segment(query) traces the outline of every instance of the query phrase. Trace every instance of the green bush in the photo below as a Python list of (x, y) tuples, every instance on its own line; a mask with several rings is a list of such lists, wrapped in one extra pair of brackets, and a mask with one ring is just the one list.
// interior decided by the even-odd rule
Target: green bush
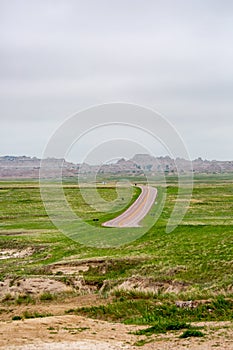
[(17, 305), (25, 304), (34, 303), (35, 303), (35, 302), (31, 296), (27, 294), (23, 295), (19, 295), (15, 302), (16, 302)]
[(49, 292), (44, 292), (44, 293), (40, 295), (40, 300), (43, 301), (50, 301), (54, 299), (54, 295), (53, 295)]
[(140, 330), (134, 333), (137, 335), (145, 335), (149, 336), (155, 333), (165, 333), (168, 331), (174, 330), (187, 329), (191, 327), (190, 324), (187, 324), (183, 322), (172, 322), (164, 320), (159, 320), (156, 324), (149, 328)]
[(184, 332), (181, 336), (180, 334), (180, 338), (196, 337), (203, 337), (204, 335), (204, 333), (200, 331), (193, 329), (189, 329), (185, 331)]
[(41, 314), (37, 312), (31, 313), (27, 311), (26, 310), (23, 314), (23, 318), (27, 319), (36, 318), (41, 318), (45, 317), (52, 316), (51, 314)]
[(18, 320), (22, 320), (22, 317), (17, 315), (15, 316), (13, 316), (12, 319), (14, 321)]

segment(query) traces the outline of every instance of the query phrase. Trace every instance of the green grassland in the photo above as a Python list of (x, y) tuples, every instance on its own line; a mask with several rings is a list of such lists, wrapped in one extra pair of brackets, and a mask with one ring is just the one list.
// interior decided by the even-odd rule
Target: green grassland
[[(119, 247), (102, 248), (85, 246), (60, 233), (50, 220), (41, 201), (39, 185), (36, 181), (0, 181), (0, 250), (33, 248), (33, 255), (23, 258), (0, 259), (0, 277), (2, 281), (10, 276), (40, 276), (50, 273), (47, 268), (56, 262), (75, 263), (92, 258), (101, 259), (103, 265), (94, 267), (83, 273), (83, 277), (86, 283), (95, 285), (100, 289), (109, 280), (109, 287), (133, 276), (150, 279), (159, 285), (179, 286), (180, 291), (176, 292), (160, 288), (157, 294), (133, 291), (115, 291), (111, 303), (106, 306), (70, 310), (69, 312), (76, 312), (103, 319), (120, 320), (127, 323), (150, 324), (165, 322), (168, 318), (178, 322), (188, 322), (200, 320), (232, 320), (233, 276), (233, 180), (231, 175), (195, 176), (193, 195), (189, 208), (181, 224), (171, 233), (165, 233), (166, 225), (175, 203), (177, 192), (177, 183), (176, 178), (169, 177), (166, 187), (163, 182), (150, 182), (159, 189), (159, 202), (165, 190), (167, 191), (166, 201), (161, 215), (156, 223), (146, 234), (132, 242)], [(117, 215), (128, 207), (123, 199), (115, 213), (108, 214), (95, 210), (85, 202), (77, 185), (67, 180), (64, 187), (67, 200), (75, 212), (90, 225), (101, 227), (101, 223)], [(99, 185), (98, 192), (101, 197), (109, 202), (117, 197), (113, 181), (111, 184)], [(175, 300), (203, 300), (209, 300), (209, 305), (201, 305), (194, 309), (182, 309), (175, 306)], [(130, 205), (140, 193), (139, 189), (134, 187)], [(88, 187), (90, 197), (94, 188)], [(104, 290), (107, 296), (109, 290), (107, 286)]]

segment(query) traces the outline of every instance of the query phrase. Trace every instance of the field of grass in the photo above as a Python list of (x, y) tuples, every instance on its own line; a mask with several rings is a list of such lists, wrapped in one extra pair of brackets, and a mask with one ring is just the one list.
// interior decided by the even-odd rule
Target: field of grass
[[(233, 298), (233, 182), (230, 175), (212, 175), (195, 177), (193, 196), (190, 206), (181, 224), (170, 234), (165, 233), (165, 228), (176, 199), (177, 189), (176, 179), (170, 177), (167, 186), (167, 195), (166, 202), (159, 220), (146, 234), (132, 242), (119, 247), (101, 248), (85, 246), (72, 240), (58, 231), (48, 217), (41, 200), (39, 186), (36, 181), (0, 181), (0, 251), (11, 249), (22, 250), (32, 248), (34, 254), (21, 258), (0, 259), (0, 279), (34, 276), (54, 275), (49, 268), (56, 263), (77, 264), (81, 261), (87, 261), (94, 258), (101, 262), (83, 272), (83, 278), (86, 283), (97, 287), (97, 291), (101, 289), (107, 296), (110, 292), (113, 298), (108, 305), (72, 310), (68, 311), (83, 314), (93, 317), (142, 324), (166, 323), (168, 318), (176, 322), (188, 322), (204, 320), (232, 320)], [(118, 214), (124, 210), (126, 202), (116, 203), (116, 212), (108, 214), (95, 210), (84, 202), (79, 187), (67, 181), (64, 190), (69, 203), (77, 214), (90, 225), (100, 227), (101, 223)], [(154, 286), (158, 286), (156, 293), (135, 290), (124, 291), (112, 288), (133, 277), (141, 283), (147, 279)], [(108, 201), (114, 200), (116, 196), (115, 186), (111, 185), (99, 185), (98, 191), (101, 197)], [(193, 308), (180, 308), (175, 305), (175, 300), (204, 300), (209, 302)], [(159, 189), (160, 199), (165, 188), (164, 184), (152, 182)], [(131, 202), (139, 195), (139, 189), (135, 188)], [(93, 189), (89, 187), (88, 192), (91, 198)], [(123, 234), (128, 235), (126, 229)]]

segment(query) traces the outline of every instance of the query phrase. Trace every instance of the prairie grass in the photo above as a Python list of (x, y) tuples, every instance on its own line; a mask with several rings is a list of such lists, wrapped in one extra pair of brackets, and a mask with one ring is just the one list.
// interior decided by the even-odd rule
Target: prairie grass
[(67, 310), (67, 313), (73, 313), (99, 319), (111, 321), (120, 321), (127, 324), (152, 325), (164, 330), (184, 324), (193, 322), (208, 321), (233, 321), (233, 300), (226, 300), (223, 296), (218, 296), (209, 303), (207, 304), (200, 305), (194, 308), (179, 308), (174, 303), (163, 301), (163, 303), (157, 303), (152, 300), (147, 300), (143, 299), (139, 300), (128, 300), (118, 301), (105, 305), (80, 308), (69, 310)]
[[(0, 281), (10, 278), (50, 275), (55, 278), (50, 268), (55, 263), (67, 263), (74, 264), (81, 261), (86, 261), (90, 268), (83, 272), (84, 281), (90, 285), (95, 285), (98, 291), (109, 283), (109, 287), (104, 290), (113, 296), (111, 304), (99, 307), (80, 309), (76, 312), (97, 318), (121, 321), (127, 323), (147, 324), (152, 325), (161, 317), (161, 322), (190, 322), (204, 320), (232, 320), (232, 310), (233, 288), (232, 282), (233, 260), (233, 186), (232, 175), (224, 174), (220, 175), (199, 175), (195, 177), (193, 196), (187, 212), (181, 224), (170, 235), (165, 232), (166, 225), (175, 203), (177, 192), (177, 177), (168, 177), (166, 186), (162, 180), (151, 179), (151, 184), (159, 188), (160, 198), (165, 190), (167, 194), (166, 202), (159, 220), (146, 234), (132, 242), (118, 247), (106, 248), (88, 247), (72, 240), (58, 231), (47, 215), (40, 197), (39, 184), (35, 181), (0, 181), (0, 250), (15, 249), (20, 251), (27, 248), (33, 248), (32, 255), (21, 258), (0, 259)], [(74, 182), (66, 180), (64, 189), (67, 200), (75, 212), (94, 227), (122, 212), (141, 192), (134, 188), (133, 196), (130, 203), (118, 203), (120, 210), (110, 214), (104, 212), (96, 211), (86, 203), (82, 197), (80, 189)], [(151, 279), (162, 286), (160, 291), (141, 291), (135, 287), (127, 291), (117, 290), (116, 286), (133, 276)], [(210, 300), (210, 303), (201, 305), (194, 309), (182, 309), (175, 306), (175, 300), (203, 300)], [(99, 185), (98, 194), (109, 202), (116, 199), (115, 186), (105, 186)], [(184, 286), (179, 290), (167, 289), (163, 286)], [(96, 259), (96, 264), (88, 263), (89, 259)], [(89, 195), (91, 198), (93, 188), (89, 187)], [(51, 296), (46, 296), (45, 300), (52, 301)], [(13, 302), (9, 296), (7, 302)], [(18, 303), (25, 302), (20, 298)], [(142, 180), (138, 178), (138, 183)]]

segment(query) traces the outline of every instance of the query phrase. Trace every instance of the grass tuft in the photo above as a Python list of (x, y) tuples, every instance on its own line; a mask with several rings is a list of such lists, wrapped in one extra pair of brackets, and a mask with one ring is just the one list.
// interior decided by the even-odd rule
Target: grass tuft
[(51, 301), (55, 299), (55, 296), (49, 292), (44, 292), (44, 293), (40, 295), (40, 300), (43, 301)]
[(173, 322), (161, 320), (159, 320), (156, 324), (149, 328), (140, 330), (134, 333), (134, 334), (139, 335), (145, 335), (149, 336), (155, 333), (165, 333), (168, 331), (175, 330), (188, 329), (191, 327), (190, 324), (189, 324), (182, 322)]
[(22, 316), (20, 316), (16, 315), (12, 317), (12, 319), (13, 321), (22, 320)]
[(189, 329), (185, 331), (180, 335), (180, 338), (197, 337), (203, 337), (206, 335), (202, 332), (194, 329)]

